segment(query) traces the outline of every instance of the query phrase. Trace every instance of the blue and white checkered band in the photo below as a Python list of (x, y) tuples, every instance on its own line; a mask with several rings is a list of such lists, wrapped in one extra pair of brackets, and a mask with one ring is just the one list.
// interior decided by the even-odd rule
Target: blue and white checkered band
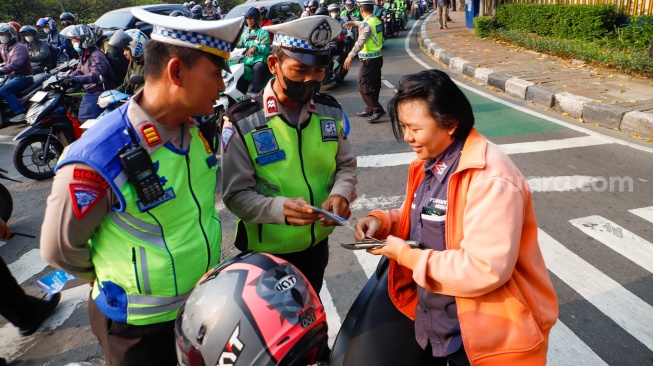
[(311, 45), (309, 41), (302, 39), (277, 33), (276, 32), (274, 39), (274, 45), (281, 46), (290, 47), (294, 47), (305, 50), (312, 51), (317, 51), (317, 49)]
[(212, 48), (227, 53), (231, 52), (232, 48), (232, 43), (209, 36), (205, 34), (194, 32), (171, 29), (163, 28), (164, 27), (154, 26), (152, 32), (153, 38), (156, 38), (156, 35), (177, 40), (194, 45), (199, 45)]

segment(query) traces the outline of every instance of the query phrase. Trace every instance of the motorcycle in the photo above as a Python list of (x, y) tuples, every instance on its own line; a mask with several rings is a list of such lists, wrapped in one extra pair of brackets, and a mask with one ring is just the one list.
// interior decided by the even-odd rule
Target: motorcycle
[[(13, 209), (13, 201), (10, 193), (4, 185), (0, 184), (0, 217), (3, 221), (7, 222), (11, 216)], [(20, 181), (10, 178), (4, 174), (9, 172), (4, 169), (0, 168), (0, 179), (4, 179), (20, 183)]]
[(342, 40), (338, 42), (337, 46), (338, 47), (331, 51), (332, 55), (331, 63), (327, 66), (324, 78), (321, 85), (327, 85), (334, 82), (337, 85), (341, 84), (348, 72), (348, 70), (343, 68), (343, 64), (347, 56), (353, 47), (354, 42), (354, 37), (352, 32), (348, 31)]
[(399, 36), (399, 28), (395, 14), (394, 10), (390, 9), (387, 9), (383, 20), (384, 24), (384, 34), (385, 38), (389, 38), (396, 35)]
[(68, 87), (62, 86), (62, 77), (68, 75), (72, 70), (59, 72), (49, 77), (43, 84), (43, 88), (30, 98), (31, 104), (26, 114), (26, 121), (28, 126), (15, 137), (13, 141), (20, 141), (14, 150), (13, 161), (18, 172), (28, 178), (38, 180), (48, 179), (54, 175), (54, 168), (65, 147), (80, 137), (83, 132), (77, 119), (77, 115), (82, 98), (85, 93), (79, 84)]
[(399, 25), (398, 24), (400, 30), (406, 30), (407, 22), (408, 24), (408, 19), (407, 10), (405, 6), (403, 6), (397, 8), (396, 16), (398, 21)]
[[(128, 101), (131, 96), (130, 94), (123, 93), (116, 90), (109, 90), (101, 93), (98, 99), (98, 105), (105, 110), (96, 118), (88, 120), (81, 125), (81, 129), (85, 132), (100, 121), (104, 116), (116, 109)], [(137, 85), (144, 84), (144, 77), (140, 74), (135, 74), (130, 77), (130, 85)], [(100, 76), (101, 81), (104, 82), (103, 77)]]

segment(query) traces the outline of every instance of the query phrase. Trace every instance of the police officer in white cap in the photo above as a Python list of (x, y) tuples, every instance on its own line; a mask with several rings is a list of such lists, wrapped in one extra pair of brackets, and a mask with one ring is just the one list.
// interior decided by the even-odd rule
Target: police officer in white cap
[(41, 253), (46, 262), (93, 283), (93, 287), (88, 305), (91, 327), (104, 352), (106, 365), (176, 365), (174, 320), (193, 287), (205, 273), (220, 261), (221, 227), (215, 207), (214, 195), (217, 182), (217, 161), (211, 134), (202, 132), (190, 117), (212, 114), (215, 101), (225, 88), (221, 72), (228, 69), (229, 55), (244, 26), (244, 18), (221, 21), (202, 21), (158, 15), (134, 8), (133, 15), (143, 21), (154, 25), (150, 40), (145, 43), (145, 86), (127, 104), (107, 115), (62, 154), (48, 201), (42, 230)]
[(318, 294), (328, 260), (328, 236), (333, 230), (334, 222), (325, 220), (323, 216), (309, 207), (316, 206), (347, 219), (350, 215), (349, 205), (356, 197), (356, 158), (345, 132), (347, 121), (340, 105), (333, 97), (318, 92), (330, 60), (328, 42), (341, 33), (341, 25), (337, 20), (324, 16), (313, 16), (263, 28), (275, 34), (272, 51), (268, 63), (271, 73), (277, 76), (254, 98), (235, 105), (226, 114), (222, 134), (223, 202), (238, 218), (235, 246), (240, 249), (274, 254), (291, 262), (305, 275)]
[(363, 21), (351, 21), (346, 23), (345, 27), (359, 26), (359, 35), (357, 40), (347, 58), (343, 63), (343, 67), (348, 70), (354, 57), (358, 56), (361, 60), (361, 66), (359, 70), (359, 91), (366, 105), (366, 110), (355, 114), (360, 117), (368, 117), (369, 123), (377, 123), (386, 113), (379, 101), (379, 96), (381, 88), (381, 71), (383, 64), (383, 59), (381, 50), (383, 38), (383, 25), (382, 21), (373, 15), (374, 4), (373, 0), (358, 0)]

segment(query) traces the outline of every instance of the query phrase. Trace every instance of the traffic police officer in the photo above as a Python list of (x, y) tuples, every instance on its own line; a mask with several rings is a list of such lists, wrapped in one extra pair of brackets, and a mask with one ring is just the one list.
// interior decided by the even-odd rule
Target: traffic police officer
[(373, 0), (360, 0), (358, 3), (364, 20), (362, 22), (356, 21), (346, 22), (345, 27), (359, 26), (359, 35), (357, 40), (343, 65), (344, 68), (348, 70), (354, 57), (358, 56), (361, 60), (361, 66), (359, 70), (359, 79), (358, 81), (359, 91), (366, 105), (365, 112), (357, 112), (356, 115), (362, 117), (369, 117), (368, 121), (372, 123), (378, 122), (386, 113), (378, 100), (381, 88), (381, 71), (383, 64), (383, 59), (381, 50), (383, 41), (383, 24), (378, 18), (373, 15), (374, 7)]
[(276, 75), (258, 96), (235, 105), (226, 114), (222, 132), (223, 202), (238, 218), (235, 245), (240, 249), (274, 254), (294, 264), (307, 278), (318, 294), (328, 260), (328, 236), (333, 230), (333, 224), (307, 205), (313, 205), (345, 218), (350, 216), (349, 204), (356, 198), (356, 157), (343, 129), (346, 118), (338, 102), (329, 95), (317, 93), (329, 62), (329, 41), (340, 34), (342, 28), (338, 21), (329, 17), (318, 16), (304, 18), (264, 28), (275, 33), (272, 52), (268, 60), (270, 71)]
[(169, 17), (134, 8), (133, 16), (155, 26), (145, 47), (145, 86), (127, 104), (109, 114), (77, 141), (64, 151), (58, 165), (42, 228), (41, 252), (44, 259), (54, 266), (93, 282), (89, 310), (91, 328), (103, 348), (106, 365), (176, 365), (174, 337), (174, 319), (192, 289), (205, 272), (217, 264), (220, 258), (221, 226), (215, 207), (214, 196), (217, 180), (217, 160), (208, 134), (204, 136), (189, 116), (212, 114), (214, 101), (224, 89), (222, 70), (228, 70), (229, 54), (243, 29), (243, 17), (225, 21), (201, 21), (179, 18), (172, 24)]

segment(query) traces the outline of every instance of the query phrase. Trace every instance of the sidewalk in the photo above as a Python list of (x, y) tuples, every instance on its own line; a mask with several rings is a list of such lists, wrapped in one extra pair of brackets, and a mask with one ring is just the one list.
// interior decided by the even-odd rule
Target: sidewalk
[(499, 41), (476, 38), (473, 29), (465, 28), (465, 11), (448, 12), (454, 23), (448, 22), (448, 29), (440, 29), (435, 14), (422, 24), (418, 33), (418, 41), (424, 51), (456, 73), (463, 74), (479, 83), (488, 85), (511, 95), (560, 112), (567, 116), (607, 128), (618, 129), (635, 138), (653, 138), (653, 79), (638, 78), (587, 65), (580, 60), (566, 60), (514, 46)]

